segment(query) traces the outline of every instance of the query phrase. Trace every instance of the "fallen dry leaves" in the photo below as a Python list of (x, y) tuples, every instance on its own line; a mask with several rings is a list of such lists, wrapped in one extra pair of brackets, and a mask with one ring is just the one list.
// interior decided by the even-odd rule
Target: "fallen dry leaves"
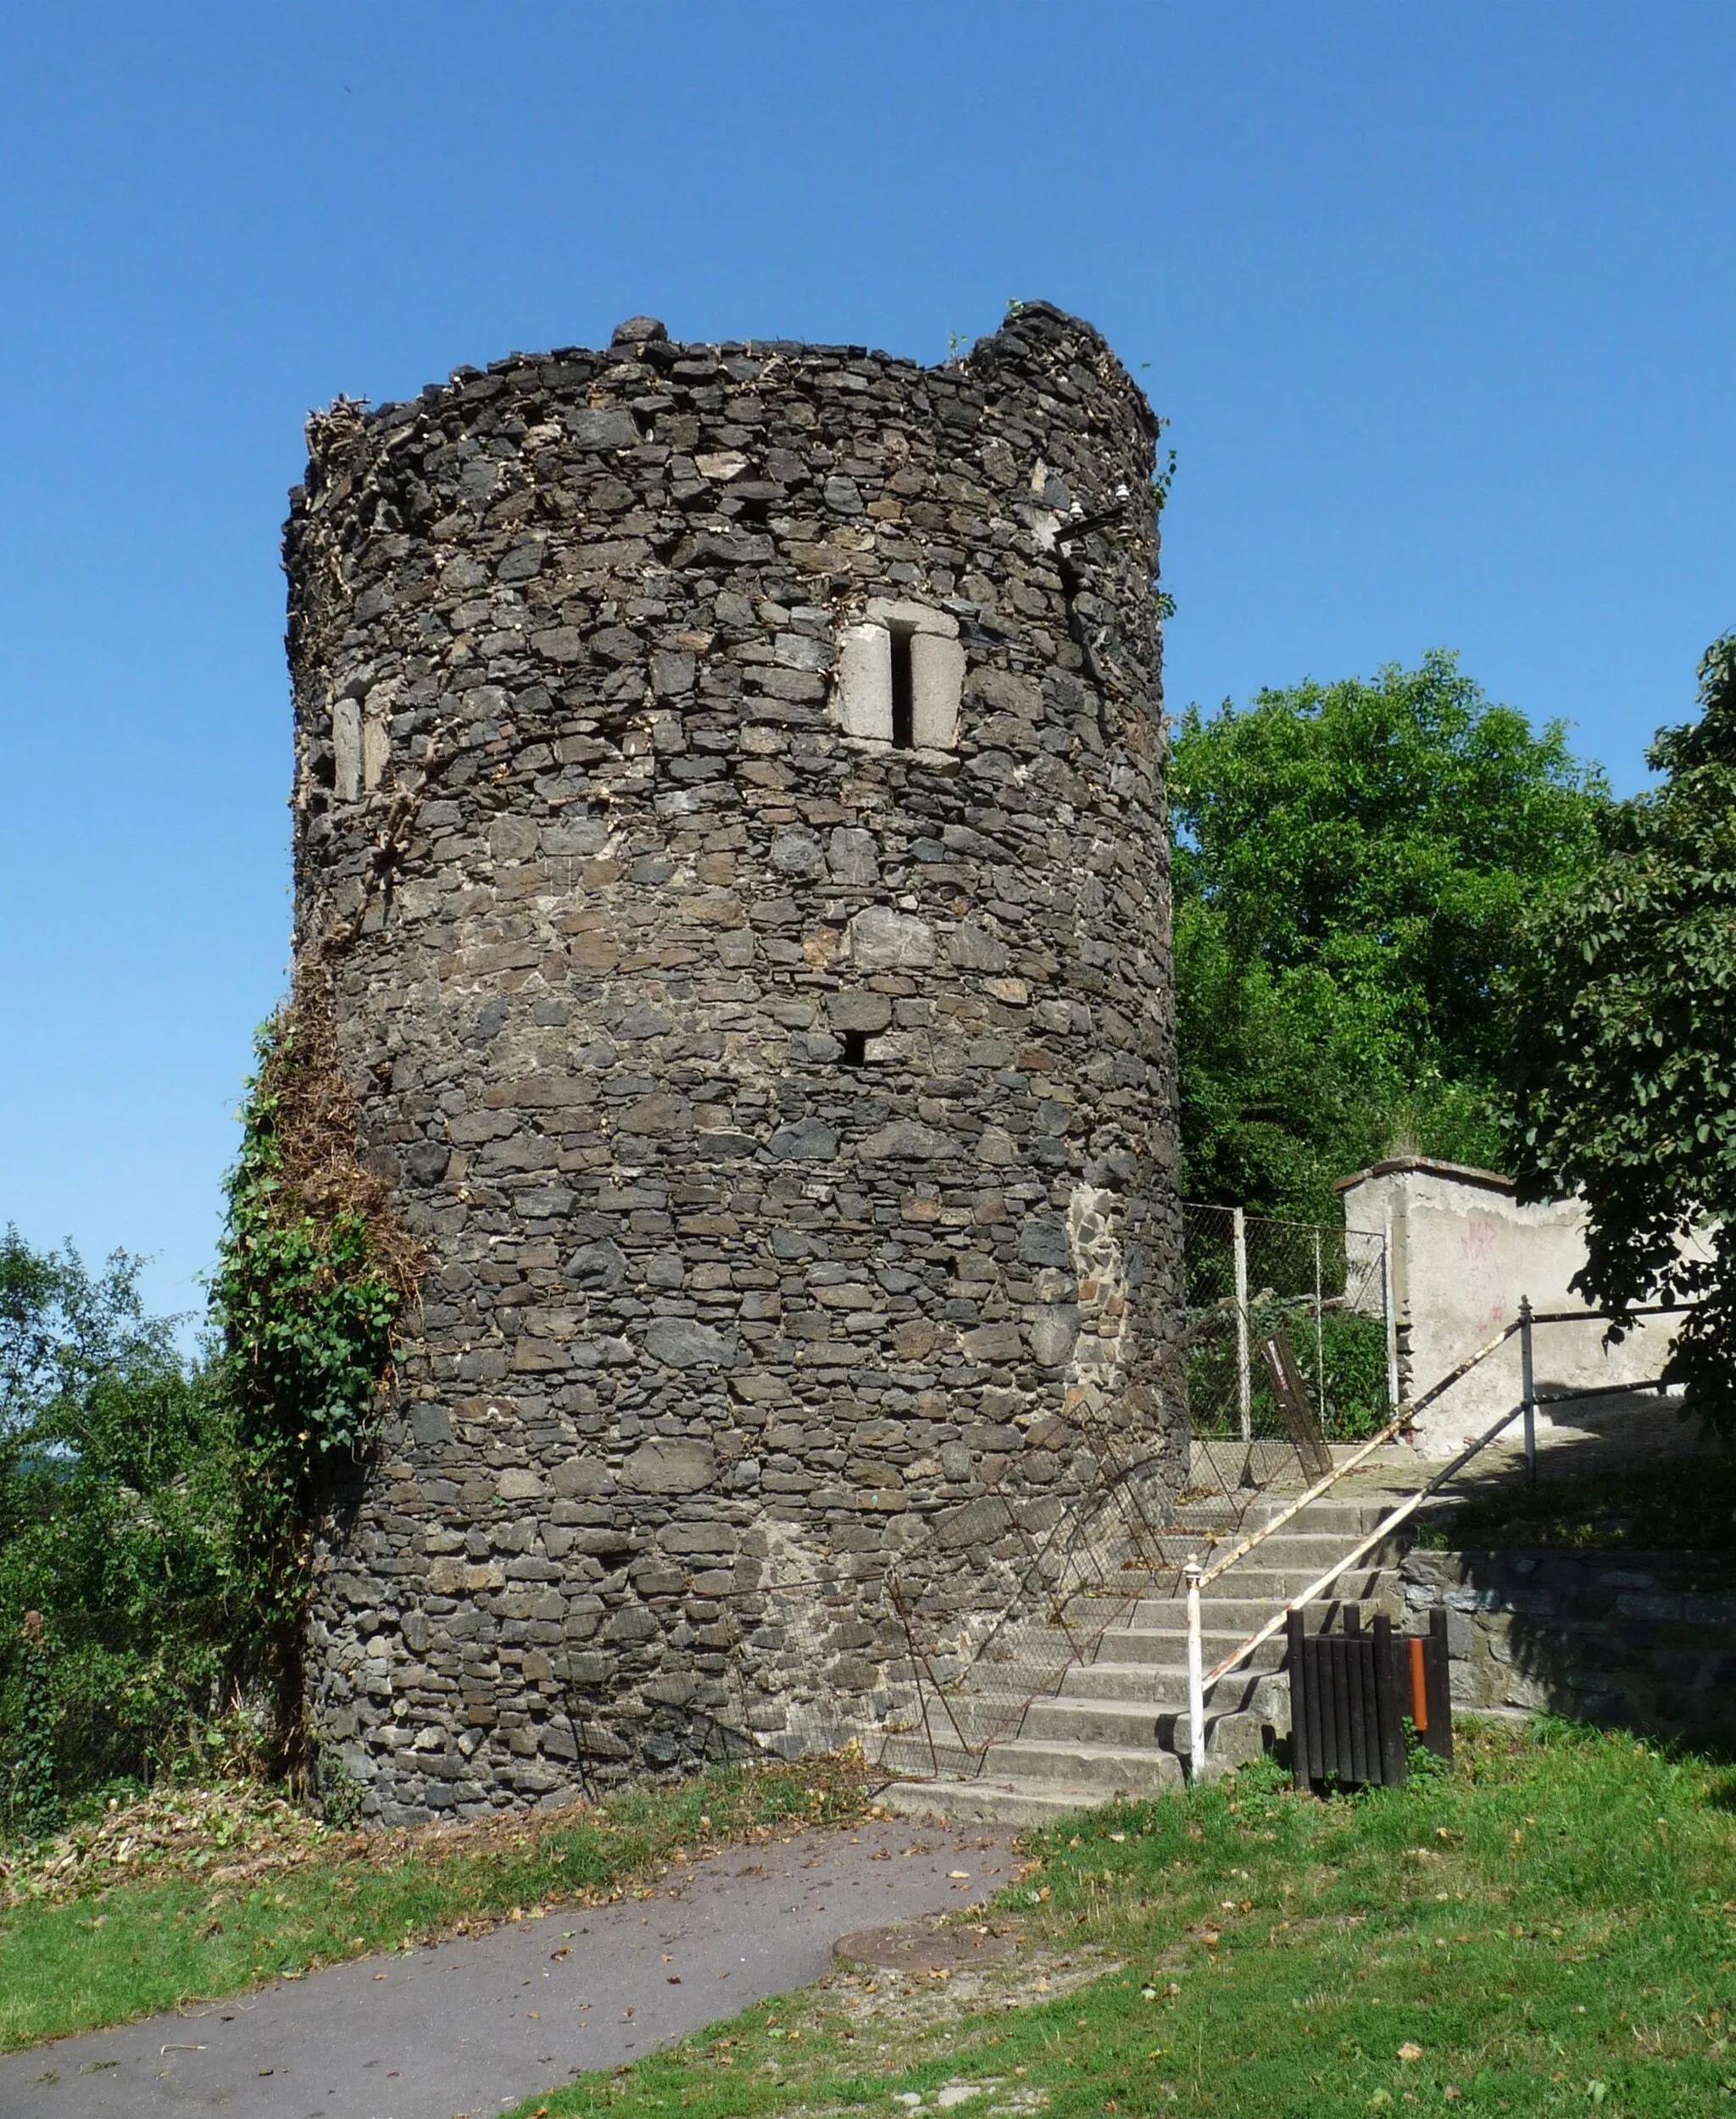
[(188, 1877), (215, 1883), (244, 1883), (314, 1860), (361, 1860), (381, 1866), (447, 1849), (474, 1854), (524, 1845), (591, 1811), (583, 1801), (537, 1814), (533, 1833), (523, 1816), (509, 1813), (476, 1823), (343, 1832), (333, 1830), (296, 1804), (261, 1787), (238, 1782), (214, 1787), (170, 1786), (110, 1809), (37, 1847), (0, 1855), (0, 1910), (26, 1902), (65, 1903), (122, 1881)]

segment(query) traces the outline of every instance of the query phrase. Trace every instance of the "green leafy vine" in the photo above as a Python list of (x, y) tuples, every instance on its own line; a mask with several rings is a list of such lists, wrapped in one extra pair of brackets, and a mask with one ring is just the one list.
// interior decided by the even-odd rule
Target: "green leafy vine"
[(42, 1616), (33, 1610), (26, 1615), (19, 1652), (14, 1727), (9, 1732), (12, 1761), (8, 1808), (13, 1828), (26, 1838), (47, 1838), (60, 1822), (61, 1807), (57, 1788), (56, 1760), (58, 1717), (54, 1700)]
[(299, 1751), (300, 1629), (311, 1587), (314, 1528), (321, 1504), (347, 1465), (359, 1460), (372, 1443), (392, 1369), (395, 1328), (415, 1293), (423, 1260), (392, 1213), (388, 1186), (357, 1159), (355, 1110), (337, 1065), (330, 983), (317, 963), (299, 974), (294, 997), (259, 1032), (238, 1159), (226, 1182), (227, 1215), (211, 1297), (221, 1336), (224, 1382), (232, 1404), (240, 1475), (234, 1565), (254, 1649), (275, 1679), (288, 1751)]

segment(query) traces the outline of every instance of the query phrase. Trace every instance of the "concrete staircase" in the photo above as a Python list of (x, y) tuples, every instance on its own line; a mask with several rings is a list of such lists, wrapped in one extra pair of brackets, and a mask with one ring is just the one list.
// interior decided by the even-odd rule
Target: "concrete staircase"
[[(1205, 1559), (1278, 1514), (1292, 1497), (1277, 1493), (1253, 1504), (1238, 1533), (1227, 1535), (1209, 1505), (1182, 1510), (1129, 1602), (1073, 1610), (1072, 1639), (1090, 1644), (1075, 1655), (1066, 1636), (1030, 1627), (1006, 1644), (1000, 1660), (979, 1660), (963, 1684), (928, 1704), (926, 1727), (887, 1739), (880, 1762), (895, 1778), (881, 1799), (904, 1813), (984, 1821), (1038, 1823), (1126, 1795), (1143, 1796), (1181, 1785), (1190, 1742), (1187, 1709), (1185, 1596), (1179, 1593), (1179, 1567), (1193, 1552)], [(1203, 1593), (1204, 1660), (1208, 1670), (1377, 1525), (1399, 1496), (1360, 1492), (1353, 1499), (1325, 1498), (1311, 1504)], [(1221, 1773), (1257, 1756), (1271, 1738), (1288, 1732), (1288, 1684), (1281, 1634), (1207, 1693), (1209, 1770)], [(1377, 1610), (1402, 1614), (1401, 1538), (1357, 1565), (1305, 1614), (1310, 1630), (1336, 1629), (1354, 1605), (1366, 1625)]]

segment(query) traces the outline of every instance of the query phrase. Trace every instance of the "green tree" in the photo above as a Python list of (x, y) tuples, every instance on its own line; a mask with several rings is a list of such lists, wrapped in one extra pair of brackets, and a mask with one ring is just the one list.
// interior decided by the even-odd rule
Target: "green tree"
[(1648, 756), (1663, 784), (1612, 809), (1604, 820), (1600, 857), (1569, 893), (1538, 909), (1512, 988), (1514, 1032), (1508, 1137), (1523, 1198), (1583, 1193), (1589, 1208), (1589, 1260), (1575, 1282), (1592, 1301), (1622, 1313), (1646, 1302), (1694, 1303), (1667, 1367), (1671, 1379), (1688, 1384), (1699, 1410), (1736, 1429), (1736, 635), (1726, 635), (1710, 648), (1700, 668), (1700, 720), (1661, 731)]
[(1607, 793), (1600, 771), (1573, 759), (1559, 722), (1537, 731), (1514, 709), (1492, 704), (1447, 652), (1434, 652), (1412, 671), (1390, 665), (1369, 680), (1263, 691), (1247, 709), (1189, 710), (1177, 730), (1171, 763), (1185, 1186), (1191, 1195), (1310, 1216), (1330, 1213), (1332, 1179), (1397, 1146), (1463, 1160), (1489, 1161), (1500, 1152), (1493, 1096), (1503, 1050), (1494, 997), (1529, 909), (1564, 887), (1593, 850)]
[[(18, 1810), (19, 1823), (42, 1822), (45, 1784), (59, 1798), (117, 1776), (146, 1777), (182, 1749), (221, 1698), (232, 1670), (228, 1650), (229, 1557), (233, 1482), (225, 1415), (201, 1370), (178, 1354), (172, 1321), (147, 1315), (137, 1287), (140, 1261), (119, 1253), (93, 1273), (73, 1250), (36, 1252), (10, 1229), (0, 1239), (0, 1808)], [(41, 1637), (25, 1621), (41, 1613)]]

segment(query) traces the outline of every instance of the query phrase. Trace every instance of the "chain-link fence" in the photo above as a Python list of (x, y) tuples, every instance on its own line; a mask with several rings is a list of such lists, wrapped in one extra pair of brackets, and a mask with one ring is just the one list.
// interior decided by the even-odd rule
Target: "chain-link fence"
[(1194, 1436), (1249, 1440), (1283, 1439), (1288, 1433), (1260, 1349), (1261, 1340), (1282, 1330), (1288, 1341), (1321, 1432), (1328, 1440), (1351, 1441), (1372, 1434), (1390, 1420), (1395, 1402), (1394, 1343), (1389, 1321), (1389, 1282), (1385, 1234), (1248, 1215), (1234, 1207), (1188, 1204), (1184, 1209), (1188, 1391)]

